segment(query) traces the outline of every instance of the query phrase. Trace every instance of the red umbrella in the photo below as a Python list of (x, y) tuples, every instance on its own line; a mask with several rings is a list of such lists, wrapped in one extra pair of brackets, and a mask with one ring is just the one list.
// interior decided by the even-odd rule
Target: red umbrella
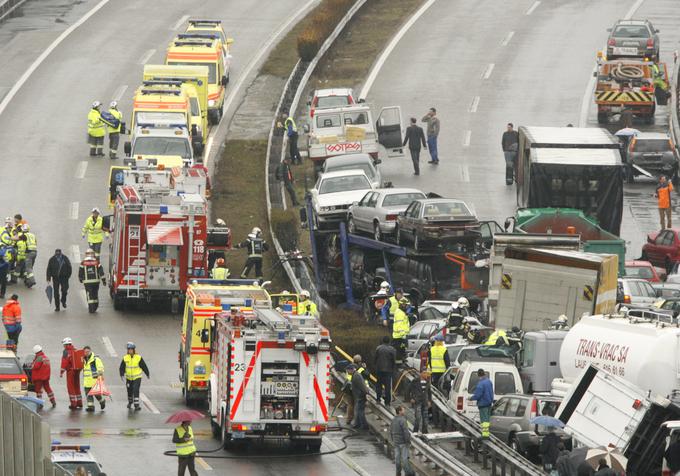
[(191, 421), (200, 419), (204, 418), (205, 415), (197, 411), (193, 410), (182, 410), (175, 413), (169, 417), (166, 421), (166, 423), (181, 423), (185, 421)]

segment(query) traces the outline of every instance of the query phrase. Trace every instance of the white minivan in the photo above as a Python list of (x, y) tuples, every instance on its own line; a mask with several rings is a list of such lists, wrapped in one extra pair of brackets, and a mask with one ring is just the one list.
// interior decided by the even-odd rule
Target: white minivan
[(463, 362), (451, 387), (449, 398), (453, 408), (457, 411), (470, 417), (474, 417), (479, 414), (476, 401), (470, 399), (474, 392), (479, 379), (477, 372), (481, 367), (493, 384), (495, 401), (497, 396), (508, 394), (520, 394), (524, 393), (520, 376), (516, 366), (511, 358), (500, 357), (496, 359), (486, 359), (482, 361), (472, 360)]

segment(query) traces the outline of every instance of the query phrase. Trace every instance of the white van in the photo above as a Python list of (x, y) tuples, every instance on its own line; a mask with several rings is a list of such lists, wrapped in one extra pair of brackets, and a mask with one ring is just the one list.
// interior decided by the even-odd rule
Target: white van
[(486, 359), (482, 361), (472, 360), (463, 362), (452, 385), (449, 398), (454, 409), (470, 417), (475, 417), (479, 413), (476, 401), (469, 399), (473, 394), (479, 379), (477, 373), (478, 369), (483, 368), (487, 376), (492, 381), (495, 398), (501, 395), (517, 393), (524, 394), (523, 387), (519, 373), (511, 358), (500, 357), (492, 360)]

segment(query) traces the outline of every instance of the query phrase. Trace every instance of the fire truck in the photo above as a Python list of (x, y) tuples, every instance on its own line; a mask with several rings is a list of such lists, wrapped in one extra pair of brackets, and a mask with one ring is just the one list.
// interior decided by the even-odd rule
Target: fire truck
[(314, 317), (285, 313), (278, 309), (253, 308), (252, 313), (230, 310), (216, 314), (211, 321), (211, 334), (212, 370), (210, 378), (210, 399), (209, 406), (213, 431), (226, 447), (255, 440), (276, 439), (290, 439), (293, 444), (311, 452), (319, 452), (323, 434), (327, 428), (329, 414), (331, 343), (329, 332)]
[(208, 226), (206, 194), (206, 175), (204, 170), (195, 168), (173, 168), (153, 167), (151, 161), (130, 160), (125, 163), (132, 168), (122, 168), (111, 174), (110, 190), (113, 197), (114, 212), (109, 224), (112, 237), (109, 258), (109, 287), (115, 310), (123, 309), (128, 302), (170, 300), (172, 313), (179, 311), (179, 302), (186, 290), (188, 279), (208, 276), (208, 257), (211, 252), (224, 251), (230, 247), (230, 234), (226, 228), (212, 228)]

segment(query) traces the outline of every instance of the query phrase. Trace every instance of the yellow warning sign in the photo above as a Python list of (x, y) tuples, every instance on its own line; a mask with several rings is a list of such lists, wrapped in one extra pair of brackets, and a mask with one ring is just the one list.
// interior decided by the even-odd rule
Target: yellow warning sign
[(649, 103), (654, 101), (652, 92), (634, 91), (596, 91), (595, 95), (596, 97), (596, 101), (605, 102), (621, 102), (644, 103)]
[(512, 287), (512, 276), (508, 273), (504, 273), (502, 276), (502, 280), (501, 285), (503, 289), (511, 289)]
[(588, 301), (592, 301), (593, 299), (594, 294), (594, 290), (592, 286), (588, 285), (585, 285), (583, 291), (583, 295), (584, 299)]

